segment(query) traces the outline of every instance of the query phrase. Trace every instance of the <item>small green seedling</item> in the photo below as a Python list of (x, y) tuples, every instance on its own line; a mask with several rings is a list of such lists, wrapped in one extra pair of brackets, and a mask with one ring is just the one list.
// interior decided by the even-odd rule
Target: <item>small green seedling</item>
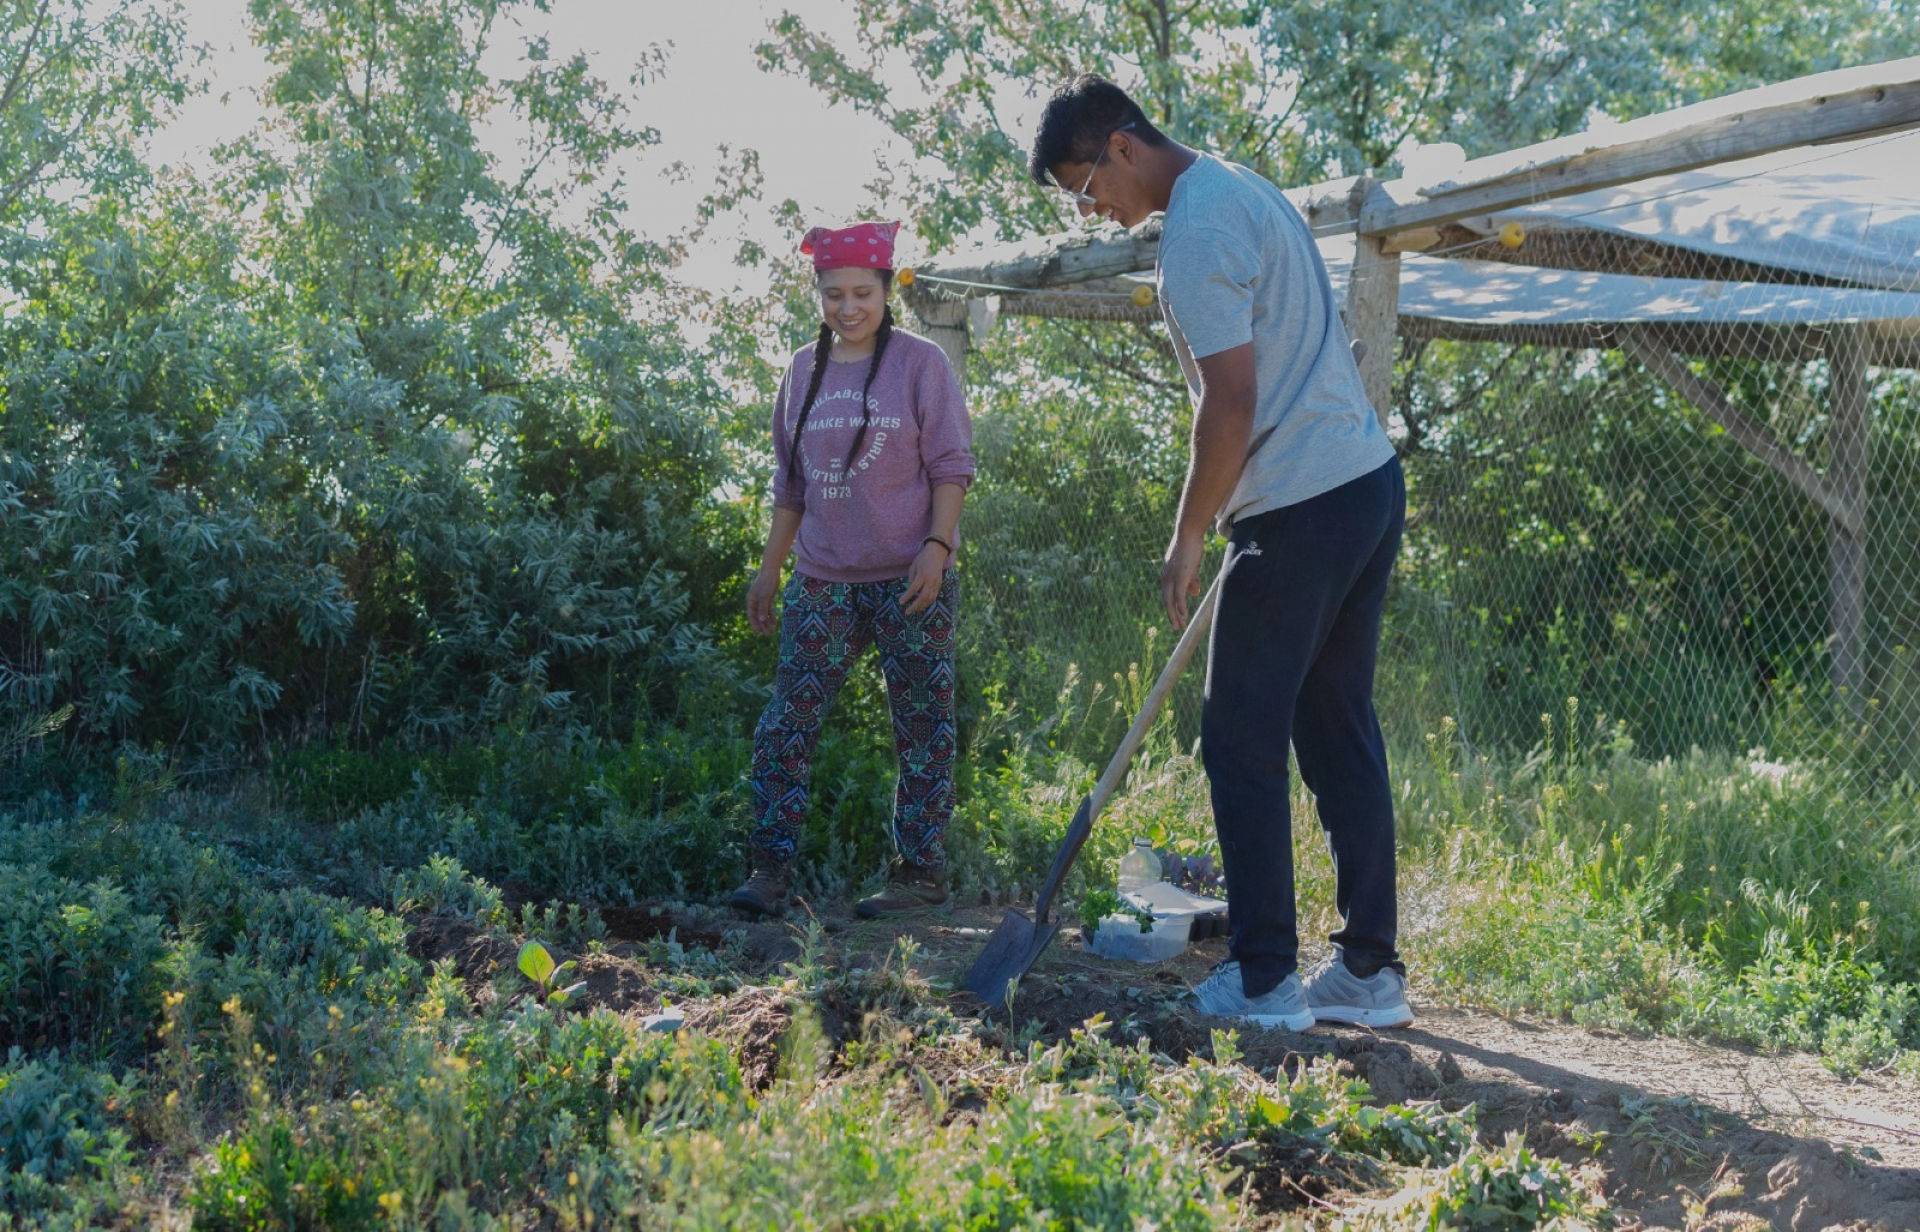
[(551, 955), (544, 945), (537, 940), (529, 940), (520, 949), (517, 960), (518, 968), (537, 988), (543, 1001), (551, 1007), (562, 1007), (577, 993), (586, 987), (586, 981), (580, 981), (564, 987), (555, 987), (578, 969), (578, 963), (572, 960), (556, 965)]

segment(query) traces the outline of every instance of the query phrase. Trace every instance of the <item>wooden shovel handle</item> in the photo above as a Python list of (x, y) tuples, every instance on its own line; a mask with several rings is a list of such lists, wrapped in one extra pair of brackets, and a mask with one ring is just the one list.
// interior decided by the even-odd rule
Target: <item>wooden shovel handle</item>
[(1107, 801), (1118, 789), (1135, 754), (1156, 721), (1184, 668), (1211, 627), (1214, 606), (1224, 569), (1215, 578), (1197, 607), (1193, 610), (1188, 624), (1131, 726), (1091, 794), (1091, 818), (1097, 818)]
[(1210, 626), (1222, 570), (1193, 612), (1188, 624), (1129, 729), (1091, 794), (1083, 800), (1072, 821), (1035, 905), (1035, 922), (1045, 924), (1053, 899), (1106, 802), (1117, 789), (1133, 757), (1160, 714), (1173, 687)]

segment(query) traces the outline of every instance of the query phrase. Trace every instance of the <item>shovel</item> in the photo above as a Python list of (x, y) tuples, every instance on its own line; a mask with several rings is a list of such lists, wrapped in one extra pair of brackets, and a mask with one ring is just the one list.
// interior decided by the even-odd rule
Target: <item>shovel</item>
[(1010, 984), (1026, 973), (1058, 932), (1061, 925), (1048, 919), (1054, 898), (1090, 832), (1094, 820), (1119, 785), (1132, 758), (1159, 715), (1177, 679), (1210, 625), (1220, 579), (1218, 575), (1197, 608), (1142, 707), (1092, 792), (1081, 801), (1036, 900), (1032, 919), (1016, 909), (1009, 909), (967, 975), (966, 987), (984, 1003), (996, 1008), (1004, 1006)]

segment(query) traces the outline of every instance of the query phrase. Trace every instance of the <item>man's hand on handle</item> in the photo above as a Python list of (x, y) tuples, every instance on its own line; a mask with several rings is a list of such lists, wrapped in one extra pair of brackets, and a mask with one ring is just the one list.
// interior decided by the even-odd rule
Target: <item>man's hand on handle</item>
[(1165, 607), (1173, 628), (1177, 632), (1184, 629), (1189, 618), (1189, 599), (1202, 593), (1199, 581), (1199, 572), (1204, 550), (1203, 538), (1185, 540), (1177, 536), (1168, 546), (1161, 571), (1160, 584)]

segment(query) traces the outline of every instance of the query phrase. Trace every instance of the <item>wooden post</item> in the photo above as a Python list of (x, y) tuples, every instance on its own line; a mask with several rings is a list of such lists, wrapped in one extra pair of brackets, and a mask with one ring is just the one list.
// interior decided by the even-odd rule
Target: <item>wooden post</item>
[[(1400, 269), (1400, 258), (1382, 235), (1357, 234), (1355, 257), (1348, 284), (1346, 323), (1351, 336), (1365, 345), (1359, 366), (1365, 390), (1383, 429), (1387, 426), (1392, 406), (1392, 385), (1397, 338)], [(1377, 182), (1363, 177), (1353, 185), (1354, 208), (1357, 212), (1367, 194), (1378, 191)]]
[(968, 331), (969, 319), (969, 301), (962, 299), (949, 300), (920, 295), (913, 300), (914, 311), (926, 336), (937, 344), (945, 354), (963, 390), (966, 385), (966, 356), (969, 349)]
[(1867, 501), (1869, 485), (1869, 432), (1868, 339), (1859, 325), (1837, 324), (1832, 328), (1829, 355), (1828, 427), (1829, 449), (1826, 482), (1829, 491), (1851, 516), (1829, 518), (1830, 669), (1832, 681), (1856, 723), (1866, 717), (1867, 689), (1864, 638), (1867, 579)]

